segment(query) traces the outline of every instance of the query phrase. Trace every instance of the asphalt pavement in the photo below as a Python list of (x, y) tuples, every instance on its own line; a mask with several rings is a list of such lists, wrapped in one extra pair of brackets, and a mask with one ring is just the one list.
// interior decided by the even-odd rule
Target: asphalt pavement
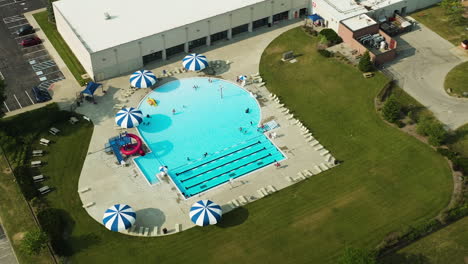
[(28, 23), (22, 13), (42, 8), (46, 6), (46, 0), (0, 0), (0, 71), (5, 80), (6, 85), (6, 94), (7, 98), (3, 105), (0, 105), (1, 111), (8, 112), (28, 106), (37, 103), (31, 90), (35, 86), (39, 86), (45, 88), (49, 88), (51, 84), (64, 78), (63, 75), (47, 52), (42, 44), (30, 47), (23, 47), (19, 44), (22, 39), (35, 36), (35, 34), (19, 37), (15, 33), (18, 28)]

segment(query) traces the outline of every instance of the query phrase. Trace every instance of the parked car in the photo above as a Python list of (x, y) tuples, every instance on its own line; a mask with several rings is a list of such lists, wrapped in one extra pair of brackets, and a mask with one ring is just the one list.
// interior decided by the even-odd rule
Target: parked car
[(43, 42), (41, 41), (43, 40), (39, 39), (36, 35), (35, 37), (32, 37), (24, 39), (21, 41), (21, 45), (24, 47), (28, 47), (37, 45)]
[(37, 102), (45, 102), (51, 100), (52, 98), (47, 89), (36, 87), (38, 86), (36, 86), (32, 88), (32, 90), (33, 94)]
[(30, 25), (29, 24), (27, 25), (21, 26), (16, 32), (18, 36), (22, 36), (34, 33), (35, 32), (34, 28)]

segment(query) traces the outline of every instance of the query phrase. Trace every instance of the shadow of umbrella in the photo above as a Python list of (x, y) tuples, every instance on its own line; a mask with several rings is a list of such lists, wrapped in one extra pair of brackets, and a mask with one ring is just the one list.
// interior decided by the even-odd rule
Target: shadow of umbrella
[(140, 210), (136, 211), (136, 220), (134, 224), (134, 225), (139, 226), (148, 227), (150, 228), (155, 226), (162, 227), (162, 226), (165, 222), (166, 218), (164, 213), (160, 210), (155, 208), (147, 208)]
[(244, 207), (240, 207), (223, 215), (220, 222), (215, 225), (222, 228), (226, 228), (233, 227), (239, 225), (243, 223), (247, 220), (249, 215), (249, 211), (245, 208)]
[(225, 62), (227, 61), (220, 60), (216, 60), (214, 61), (210, 61), (210, 63), (208, 67), (201, 71), (204, 73), (208, 75), (219, 75), (225, 73), (230, 70), (230, 65)]

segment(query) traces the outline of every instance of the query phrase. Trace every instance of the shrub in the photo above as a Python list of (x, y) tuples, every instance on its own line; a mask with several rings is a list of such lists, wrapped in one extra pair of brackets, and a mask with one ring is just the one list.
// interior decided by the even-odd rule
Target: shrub
[(388, 98), (383, 107), (382, 112), (384, 119), (390, 122), (394, 123), (399, 119), (401, 110), (401, 106), (394, 95), (393, 95)]
[(48, 241), (47, 236), (45, 233), (39, 230), (35, 230), (37, 231), (33, 231), (27, 232), (21, 242), (21, 246), (20, 246), (23, 251), (30, 255), (37, 255), (42, 249), (46, 247)]
[(431, 118), (423, 116), (420, 120), (419, 120), (416, 131), (419, 135), (427, 136), (430, 129), (431, 121), (432, 123)]
[(457, 157), (452, 160), (453, 169), (460, 172), (464, 175), (468, 175), (468, 158), (462, 157)]
[(360, 71), (365, 72), (369, 72), (373, 70), (373, 64), (371, 60), (370, 55), (368, 51), (366, 51), (362, 56), (359, 61), (358, 67)]
[(333, 55), (333, 53), (325, 49), (318, 49), (318, 53), (323, 56), (329, 58), (327, 57), (332, 57)]
[(438, 146), (444, 143), (447, 138), (448, 134), (447, 132), (444, 128), (442, 124), (436, 121), (434, 121), (430, 124), (428, 132), (429, 139), (428, 137), (429, 144), (433, 145), (434, 146)]
[(338, 260), (338, 264), (376, 264), (376, 257), (375, 252), (368, 251), (363, 249), (359, 249), (346, 247), (344, 251)]
[(36, 197), (38, 193), (32, 177), (33, 176), (30, 168), (24, 165), (20, 165), (22, 166), (17, 166), (14, 170), (14, 175), (21, 191), (24, 197), (29, 201), (35, 197)]
[(458, 207), (450, 210), (447, 214), (446, 217), (446, 221), (451, 222), (462, 218), (468, 216), (468, 203), (465, 203)]
[(333, 30), (329, 28), (327, 28), (320, 31), (319, 35), (323, 36), (326, 41), (328, 45), (333, 45), (338, 44), (342, 42), (342, 38)]
[(68, 243), (64, 240), (64, 236), (66, 229), (66, 221), (62, 210), (53, 208), (48, 208), (48, 209), (41, 211), (36, 215), (42, 228), (49, 238), (52, 246), (56, 254), (60, 256), (66, 256), (70, 255), (71, 250)]
[(407, 125), (403, 122), (399, 120), (396, 122), (396, 123), (399, 128), (402, 128), (406, 126)]
[(453, 161), (457, 156), (457, 153), (450, 150), (451, 149), (443, 148), (437, 148), (437, 152), (443, 156), (448, 158), (448, 159)]
[(416, 123), (418, 121), (417, 114), (414, 110), (409, 110), (408, 113), (409, 114), (407, 114), (411, 121), (415, 122)]

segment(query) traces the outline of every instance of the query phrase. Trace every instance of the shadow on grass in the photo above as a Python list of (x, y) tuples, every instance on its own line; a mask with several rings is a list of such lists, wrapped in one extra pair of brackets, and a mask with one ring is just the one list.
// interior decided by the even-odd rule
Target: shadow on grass
[(239, 225), (243, 223), (247, 220), (249, 215), (249, 211), (244, 207), (240, 207), (224, 215), (223, 216), (221, 220), (217, 225), (218, 227), (225, 228), (233, 227)]
[(400, 253), (399, 253), (395, 253), (393, 254), (388, 256), (381, 260), (379, 263), (384, 264), (430, 264), (432, 263), (425, 255), (421, 254)]

